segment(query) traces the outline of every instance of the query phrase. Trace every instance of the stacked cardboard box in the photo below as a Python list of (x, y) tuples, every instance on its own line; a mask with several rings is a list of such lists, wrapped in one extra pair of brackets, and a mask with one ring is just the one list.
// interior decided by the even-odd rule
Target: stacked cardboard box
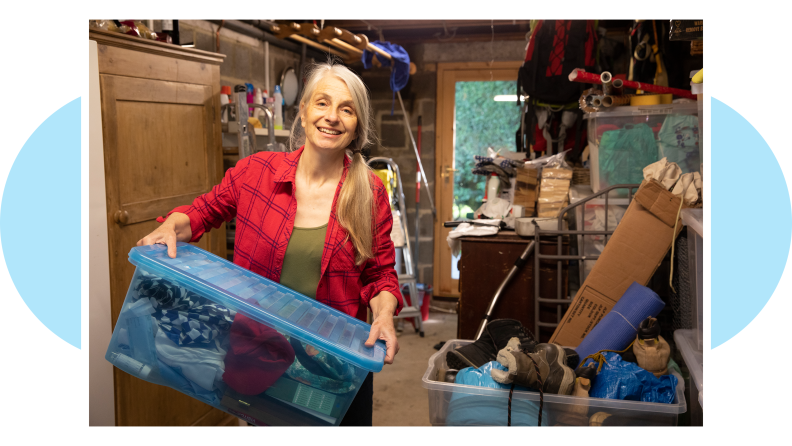
[(514, 195), (513, 204), (525, 207), (525, 216), (534, 216), (537, 197), (538, 177), (538, 173), (536, 169), (530, 168), (516, 168), (516, 180), (514, 190)]
[(542, 170), (538, 201), (538, 217), (556, 217), (561, 209), (568, 205), (568, 197), (570, 185), (573, 173), (572, 169), (556, 168), (545, 168)]

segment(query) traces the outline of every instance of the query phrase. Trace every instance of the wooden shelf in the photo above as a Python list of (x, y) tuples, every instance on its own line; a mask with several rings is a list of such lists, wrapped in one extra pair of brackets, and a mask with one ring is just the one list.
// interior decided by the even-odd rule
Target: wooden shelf
[[(227, 131), (225, 130), (226, 126), (224, 123), (223, 127), (225, 132), (232, 134), (236, 134), (238, 131), (238, 127), (237, 122), (232, 121), (227, 124)], [(264, 128), (254, 128), (255, 134), (258, 136), (269, 136), (268, 129)], [(290, 137), (290, 130), (275, 130), (275, 137)]]

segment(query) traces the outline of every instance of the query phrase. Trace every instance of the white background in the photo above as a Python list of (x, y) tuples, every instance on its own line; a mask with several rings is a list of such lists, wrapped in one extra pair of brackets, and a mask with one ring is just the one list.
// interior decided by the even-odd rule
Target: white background
[[(789, 72), (789, 17), (777, 2), (652, 2), (532, 1), (440, 2), (414, 1), (382, 2), (336, 1), (246, 2), (240, 3), (197, 1), (166, 5), (163, 1), (112, 2), (129, 9), (108, 8), (108, 2), (4, 2), (0, 9), (3, 20), (3, 68), (0, 73), (4, 102), (1, 115), (0, 185), (4, 185), (12, 163), (29, 136), (52, 113), (75, 98), (83, 96), (83, 159), (82, 221), (87, 223), (87, 98), (88, 84), (87, 19), (114, 17), (202, 19), (220, 18), (455, 19), (609, 18), (704, 19), (706, 23), (707, 98), (713, 95), (743, 115), (767, 139), (788, 178), (792, 162), (786, 130), (790, 127), (781, 106), (788, 102), (786, 88), (774, 75)], [(740, 334), (715, 350), (705, 352), (706, 399), (703, 429), (664, 429), (653, 434), (647, 429), (603, 433), (581, 430), (564, 432), (541, 430), (511, 432), (489, 429), (439, 429), (311, 430), (204, 429), (88, 428), (88, 319), (87, 224), (83, 233), (82, 350), (75, 349), (47, 330), (29, 311), (14, 288), (0, 252), (0, 282), (4, 315), (0, 320), (4, 356), (0, 370), (0, 423), (3, 443), (148, 444), (234, 442), (249, 440), (265, 444), (276, 436), (287, 442), (420, 444), (449, 442), (531, 444), (540, 441), (572, 443), (681, 444), (709, 441), (773, 441), (790, 425), (789, 347), (790, 280), (789, 270), (763, 312)], [(78, 235), (58, 233), (57, 216), (42, 214), (20, 218), (53, 218), (52, 233), (19, 235), (57, 240)], [(705, 164), (710, 166), (709, 101), (705, 107)], [(705, 283), (705, 326), (709, 326), (709, 281)], [(745, 182), (752, 171), (734, 172), (735, 182)], [(709, 202), (709, 176), (705, 176), (705, 201)], [(705, 277), (709, 277), (709, 253), (705, 256)], [(709, 214), (705, 213), (705, 229), (708, 234)], [(709, 332), (705, 330), (705, 343), (709, 345)], [(749, 158), (751, 147), (744, 148)]]

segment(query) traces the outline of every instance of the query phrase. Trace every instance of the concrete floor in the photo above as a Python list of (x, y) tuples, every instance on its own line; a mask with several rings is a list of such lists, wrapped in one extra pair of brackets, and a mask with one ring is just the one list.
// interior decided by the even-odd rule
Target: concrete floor
[(399, 337), (400, 350), (392, 365), (386, 365), (381, 372), (374, 375), (373, 414), (373, 426), (429, 426), (428, 391), (422, 387), (422, 378), (428, 367), (428, 359), (438, 351), (432, 347), (440, 342), (455, 339), (457, 330), (457, 315), (432, 311), (429, 315), (429, 320), (424, 322), (425, 337), (421, 337), (413, 331), (412, 324), (407, 321), (404, 325), (404, 330)]

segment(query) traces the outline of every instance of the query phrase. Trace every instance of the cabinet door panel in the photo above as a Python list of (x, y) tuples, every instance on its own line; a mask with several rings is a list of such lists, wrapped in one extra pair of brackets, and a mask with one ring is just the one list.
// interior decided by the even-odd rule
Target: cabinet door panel
[[(138, 240), (157, 228), (156, 217), (165, 214), (177, 205), (191, 203), (195, 197), (210, 190), (219, 180), (217, 163), (221, 162), (214, 127), (215, 116), (213, 90), (210, 86), (101, 74), (100, 78), (102, 97), (102, 109), (110, 259), (112, 325), (115, 325), (135, 269), (127, 260), (128, 252)], [(169, 388), (149, 383), (114, 369), (117, 425), (207, 425), (228, 424), (228, 415), (203, 403)], [(212, 243), (212, 238), (226, 238), (222, 230), (208, 233), (197, 245), (207, 250), (220, 243)]]

